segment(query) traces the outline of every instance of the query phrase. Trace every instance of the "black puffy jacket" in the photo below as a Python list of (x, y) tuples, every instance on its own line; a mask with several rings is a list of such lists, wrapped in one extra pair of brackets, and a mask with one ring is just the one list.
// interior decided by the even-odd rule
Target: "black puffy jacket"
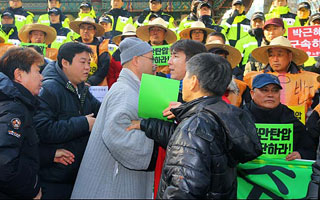
[(237, 191), (237, 180), (236, 165), (240, 162), (245, 162), (253, 159), (262, 154), (261, 146), (255, 130), (254, 124), (248, 113), (231, 105), (226, 104), (220, 97), (203, 97), (181, 105), (178, 109), (171, 109), (175, 115), (178, 122), (180, 122), (178, 126), (173, 123), (167, 122), (161, 122), (155, 119), (142, 121), (140, 129), (145, 130), (147, 136), (150, 137), (166, 148), (166, 158), (164, 164), (157, 196), (158, 199), (235, 199)]
[(57, 149), (62, 148), (71, 151), (75, 156), (75, 162), (68, 166), (58, 163), (53, 163), (40, 169), (40, 175), (41, 179), (47, 182), (63, 183), (68, 184), (74, 184), (76, 177), (88, 140), (90, 134), (89, 129), (89, 125), (85, 116), (92, 113), (96, 116), (98, 112), (101, 103), (91, 95), (84, 83), (78, 84), (78, 94), (56, 62), (50, 62), (43, 72), (44, 79), (42, 88), (39, 95), (40, 102), (40, 106), (34, 118), (34, 122), (40, 139), (40, 144), (57, 148)]
[(39, 141), (34, 127), (32, 118), (38, 103), (35, 97), (24, 87), (18, 83), (11, 81), (7, 76), (0, 72), (0, 199), (6, 199), (10, 198), (21, 199), (31, 199), (37, 195), (40, 188), (38, 183), (39, 157), (38, 143)]

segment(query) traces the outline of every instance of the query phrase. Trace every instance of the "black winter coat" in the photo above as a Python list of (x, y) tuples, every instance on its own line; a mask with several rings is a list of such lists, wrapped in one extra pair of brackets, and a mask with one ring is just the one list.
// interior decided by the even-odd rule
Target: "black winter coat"
[(34, 118), (35, 125), (40, 139), (40, 144), (47, 146), (52, 146), (58, 149), (61, 148), (71, 151), (75, 156), (75, 162), (70, 165), (66, 166), (59, 163), (53, 163), (40, 169), (40, 178), (46, 182), (50, 182), (70, 184), (74, 184), (76, 177), (86, 146), (90, 134), (89, 129), (89, 125), (85, 116), (92, 113), (96, 116), (98, 112), (101, 103), (88, 91), (88, 87), (82, 83), (78, 85), (78, 93), (68, 80), (62, 70), (58, 65), (57, 62), (51, 62), (46, 67), (42, 73), (44, 77), (43, 86), (39, 94), (40, 106)]
[(18, 83), (11, 81), (7, 76), (0, 72), (0, 199), (5, 198), (26, 199), (30, 199), (34, 197), (38, 194), (40, 188), (38, 183), (39, 157), (38, 143), (39, 139), (33, 125), (33, 115), (38, 104), (36, 98), (24, 87)]
[(181, 105), (180, 107), (172, 110), (175, 115), (179, 125), (168, 122), (162, 122), (155, 119), (141, 121), (141, 130), (145, 131), (147, 136), (159, 143), (161, 146), (166, 147), (166, 158), (164, 164), (157, 196), (158, 199), (235, 199), (237, 191), (236, 167), (237, 163), (251, 160), (262, 154), (261, 145), (257, 136), (253, 122), (247, 113), (238, 108), (227, 104), (219, 97), (203, 97)]
[(256, 123), (279, 124), (293, 124), (293, 150), (298, 151), (303, 159), (307, 159), (314, 160), (316, 156), (316, 152), (314, 143), (310, 134), (306, 129), (305, 125), (301, 122), (294, 116), (294, 112), (286, 106), (282, 104), (278, 104), (280, 105), (274, 109), (270, 110), (263, 109), (259, 107), (252, 101), (245, 105), (244, 109), (248, 111), (252, 116), (255, 122)]

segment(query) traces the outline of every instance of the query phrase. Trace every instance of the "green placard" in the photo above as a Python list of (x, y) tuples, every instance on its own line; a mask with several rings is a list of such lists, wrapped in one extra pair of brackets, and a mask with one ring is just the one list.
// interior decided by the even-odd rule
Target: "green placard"
[(260, 139), (261, 145), (262, 143), (263, 155), (261, 156), (268, 158), (284, 158), (293, 151), (293, 124), (255, 124), (256, 126), (257, 133)]
[(176, 102), (178, 98), (179, 86), (180, 82), (176, 80), (161, 77), (147, 74), (143, 74), (142, 77), (139, 96), (138, 116), (142, 118), (155, 118), (163, 120), (167, 120), (167, 118), (163, 117), (162, 112), (164, 109), (168, 107), (170, 102)]
[(46, 56), (46, 49), (47, 45), (42, 43), (25, 43), (21, 42), (20, 45), (22, 47), (37, 46), (40, 48), (43, 55)]
[(158, 65), (159, 66), (164, 66), (168, 65), (168, 60), (169, 60), (171, 55), (170, 52), (170, 45), (161, 45), (159, 46), (152, 46), (153, 50), (154, 64)]
[(244, 164), (239, 164), (237, 169), (238, 179), (238, 186), (237, 199), (304, 199), (307, 193), (308, 187), (311, 177), (313, 161), (298, 160), (288, 161), (281, 159), (276, 159), (260, 158)]

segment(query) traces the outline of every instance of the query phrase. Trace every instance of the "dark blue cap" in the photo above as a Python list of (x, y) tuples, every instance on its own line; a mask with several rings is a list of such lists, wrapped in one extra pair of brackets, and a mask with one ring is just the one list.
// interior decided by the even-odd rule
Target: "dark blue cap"
[(253, 90), (255, 88), (261, 88), (269, 84), (273, 84), (278, 85), (282, 90), (282, 87), (278, 78), (278, 77), (271, 74), (265, 73), (257, 75), (253, 80), (252, 85)]

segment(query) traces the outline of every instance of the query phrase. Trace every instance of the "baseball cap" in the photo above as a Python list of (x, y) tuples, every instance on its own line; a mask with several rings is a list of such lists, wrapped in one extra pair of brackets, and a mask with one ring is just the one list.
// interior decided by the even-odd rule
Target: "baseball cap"
[(10, 16), (8, 17), (14, 18), (14, 13), (12, 11), (6, 10), (2, 13), (1, 17), (2, 16)]
[(233, 0), (232, 3), (232, 5), (239, 4), (243, 5), (243, 1), (241, 0)]
[(311, 8), (310, 4), (307, 2), (302, 2), (298, 4), (298, 10), (302, 8), (306, 8), (306, 9), (310, 10)]
[(255, 88), (261, 88), (267, 85), (272, 84), (278, 85), (280, 88), (281, 90), (282, 88), (282, 87), (278, 78), (278, 77), (271, 74), (265, 73), (257, 75), (253, 80), (252, 85), (253, 90)]
[(263, 12), (256, 12), (252, 15), (251, 20), (257, 19), (260, 19), (265, 21), (265, 17)]
[(284, 23), (282, 19), (280, 18), (274, 18), (267, 20), (265, 23), (265, 24), (263, 28), (264, 29), (269, 25), (274, 25), (279, 27), (283, 27), (284, 29)]
[(101, 16), (99, 19), (99, 23), (104, 23), (102, 22), (107, 23), (112, 23), (112, 19), (108, 16)]
[(198, 9), (200, 9), (205, 6), (209, 8), (213, 7), (211, 5), (211, 4), (205, 1), (201, 2), (198, 4), (197, 10)]
[(80, 8), (85, 7), (89, 7), (91, 10), (91, 4), (87, 2), (83, 2), (80, 4)]
[(316, 20), (320, 20), (320, 13), (316, 13), (310, 16), (310, 22), (312, 22)]
[(50, 9), (49, 8), (48, 14), (50, 15), (52, 13), (56, 15), (60, 15), (61, 14), (61, 10), (58, 8), (54, 7)]

